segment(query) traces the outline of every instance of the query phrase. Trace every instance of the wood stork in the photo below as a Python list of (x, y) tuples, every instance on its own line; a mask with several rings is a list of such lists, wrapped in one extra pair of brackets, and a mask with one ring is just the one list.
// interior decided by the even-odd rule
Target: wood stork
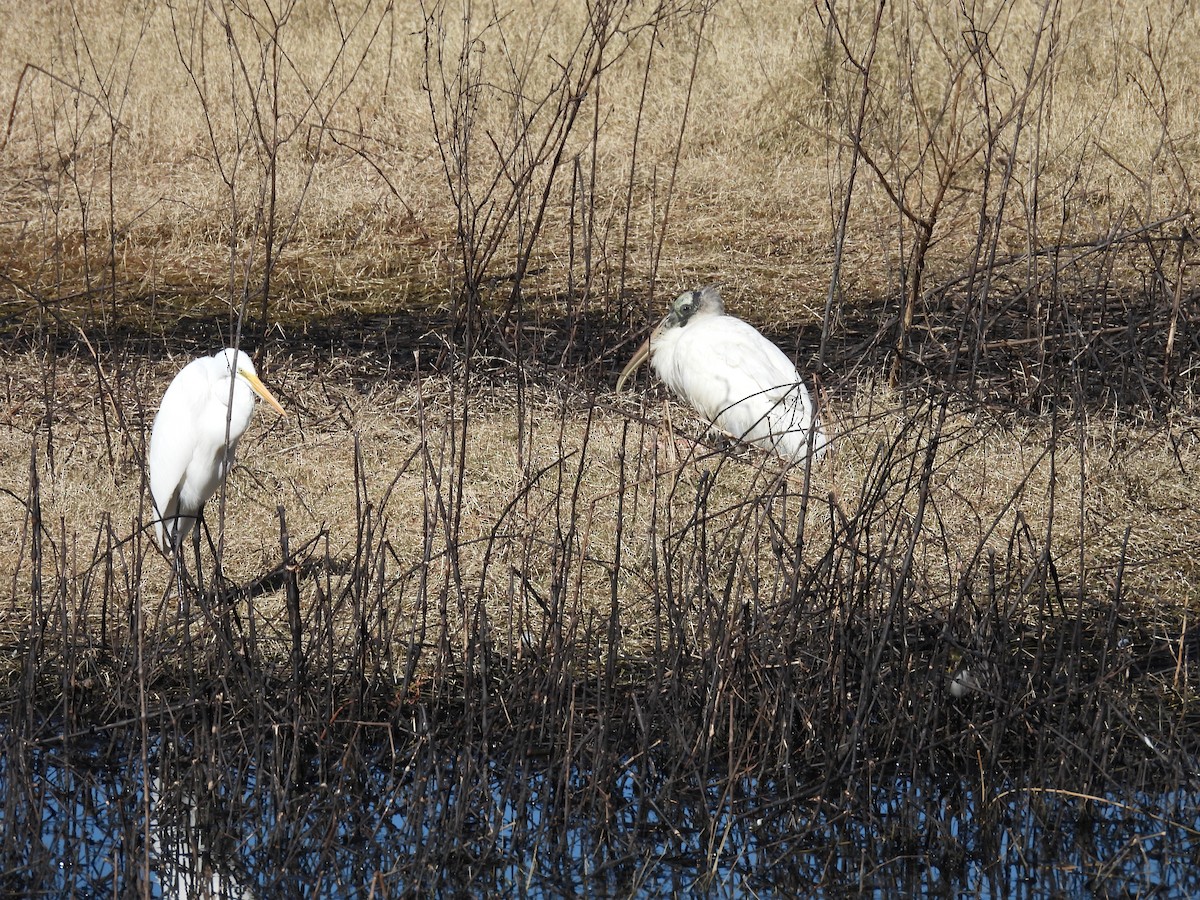
[(669, 312), (633, 356), (618, 378), (617, 390), (648, 356), (657, 375), (673, 392), (690, 403), (704, 418), (731, 436), (775, 453), (786, 461), (801, 462), (811, 454), (815, 461), (828, 441), (817, 420), (812, 399), (798, 371), (783, 351), (747, 322), (726, 314), (717, 286), (710, 286), (681, 293), (670, 305)]
[(282, 415), (285, 410), (259, 379), (249, 355), (230, 347), (213, 355), (193, 360), (176, 375), (164, 395), (153, 424), (149, 453), (149, 482), (155, 513), (155, 530), (159, 545), (165, 551), (180, 547), (200, 516), (205, 502), (215, 493), (233, 464), (237, 443), (248, 427), (258, 395)]

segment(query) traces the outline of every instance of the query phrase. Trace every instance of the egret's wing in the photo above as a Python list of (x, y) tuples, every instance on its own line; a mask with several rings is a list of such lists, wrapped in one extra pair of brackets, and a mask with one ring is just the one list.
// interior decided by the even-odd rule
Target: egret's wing
[(197, 446), (200, 416), (209, 393), (209, 380), (206, 370), (195, 361), (187, 366), (177, 374), (165, 393), (154, 421), (151, 437), (148, 462), (150, 488), (155, 507), (155, 519), (174, 516), (178, 509), (179, 494)]
[(739, 372), (747, 388), (753, 386), (775, 402), (795, 396), (794, 386), (802, 380), (792, 360), (775, 344), (746, 322), (732, 317), (723, 317), (732, 325), (727, 330), (727, 340), (716, 343), (713, 349), (714, 355), (726, 366)]

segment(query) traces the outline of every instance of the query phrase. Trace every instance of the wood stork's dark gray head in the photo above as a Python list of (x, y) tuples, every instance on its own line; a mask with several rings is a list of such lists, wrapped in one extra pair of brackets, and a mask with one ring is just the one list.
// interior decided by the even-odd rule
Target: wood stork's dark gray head
[[(668, 328), (686, 326), (693, 318), (724, 314), (724, 308), (717, 285), (710, 285), (700, 289), (687, 291), (679, 295), (673, 302), (666, 317), (655, 330), (655, 336)], [(652, 335), (651, 342), (655, 339)]]
[(724, 308), (717, 285), (710, 285), (703, 288), (684, 292), (672, 302), (664, 319), (657, 325), (648, 339), (640, 346), (621, 373), (615, 389), (619, 392), (628, 378), (650, 355), (661, 334), (665, 331), (677, 327), (683, 327), (695, 318), (724, 315)]

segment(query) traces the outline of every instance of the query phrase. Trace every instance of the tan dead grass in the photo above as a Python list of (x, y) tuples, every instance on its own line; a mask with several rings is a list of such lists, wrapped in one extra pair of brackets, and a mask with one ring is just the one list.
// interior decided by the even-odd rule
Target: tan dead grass
[[(5, 271), (53, 296), (79, 280), (85, 227), (93, 271), (104, 268), (112, 216), (119, 279), (224, 288), (229, 276), (228, 236), (236, 228), (249, 254), (262, 195), (264, 158), (251, 130), (254, 95), (244, 80), (234, 81), (215, 6), (138, 7), (97, 3), (47, 6), (2, 18), (4, 46), (20, 49), (0, 59), (0, 89), (14, 113), (0, 156), (0, 227)], [(630, 246), (634, 273), (646, 278), (697, 46), (701, 47), (660, 277), (672, 284), (723, 277), (739, 280), (754, 297), (821, 296), (838, 192), (846, 173), (848, 118), (857, 99), (855, 75), (814, 8), (757, 0), (718, 5), (702, 23), (695, 14), (672, 18), (657, 35), (647, 101), (641, 112)], [(283, 265), (300, 273), (297, 290), (418, 269), (442, 274), (455, 227), (425, 94), (419, 12), (416, 5), (336, 4), (297, 2), (281, 35), (279, 195), (281, 223), (294, 228)], [(1082, 0), (1056, 5), (1051, 74), (1013, 169), (1025, 209), (1013, 209), (1005, 240), (1015, 251), (1036, 241), (1095, 235), (1130, 212), (1145, 221), (1188, 202), (1197, 156), (1198, 16), (1185, 4), (1163, 0), (1144, 8)], [(876, 69), (877, 104), (866, 146), (900, 177), (922, 150), (913, 104), (933, 110), (947, 87), (946, 65), (935, 39), (957, 60), (970, 27), (956, 6), (887, 6)], [(511, 63), (534, 97), (568, 55), (582, 27), (579, 9), (535, 4), (514, 5), (501, 27), (476, 18), (482, 93), (477, 127), (504, 140), (512, 130)], [(600, 109), (586, 101), (571, 151), (588, 160), (590, 137), (597, 137), (597, 213), (607, 227), (620, 226), (650, 34), (640, 31), (600, 82)], [(998, 110), (1011, 102), (1030, 60), (1042, 4), (1025, 2), (977, 6), (975, 25), (988, 25), (992, 91)], [(847, 268), (870, 276), (852, 287), (877, 294), (885, 285), (873, 260), (897, 250), (896, 213), (875, 178), (864, 175), (858, 184)], [(930, 273), (955, 271), (976, 226), (971, 202), (984, 170), (979, 156), (957, 178), (962, 195), (942, 214)], [(267, 6), (251, 4), (256, 20), (229, 13), (261, 107), (270, 93), (256, 76)], [(844, 11), (852, 49), (863, 51), (872, 10), (865, 6)], [(967, 98), (956, 129), (973, 141), (986, 123), (978, 98)], [(918, 167), (906, 190), (919, 199), (932, 173)], [(481, 178), (495, 169), (485, 141), (477, 141)], [(451, 3), (444, 18), (453, 50), (459, 9)], [(206, 96), (207, 115), (181, 58), (181, 48)], [(565, 210), (571, 179), (559, 178), (556, 209)], [(785, 248), (761, 266), (760, 243)], [(220, 180), (240, 165), (234, 193)], [(554, 253), (551, 262), (561, 279), (564, 256)]]
[[(396, 579), (386, 603), (407, 625), (437, 613), (432, 601), (446, 588), (452, 636), (478, 596), (492, 621), (496, 640), (516, 648), (544, 614), (529, 598), (563, 592), (567, 609), (604, 619), (610, 610), (619, 499), (625, 512), (617, 587), (625, 652), (652, 645), (656, 620), (650, 598), (669, 569), (685, 604), (722, 591), (732, 572), (734, 598), (755, 599), (766, 608), (788, 600), (792, 565), (774, 552), (777, 540), (791, 541), (799, 517), (803, 476), (796, 471), (783, 491), (775, 461), (751, 450), (730, 455), (694, 444), (703, 427), (685, 408), (672, 407), (673, 434), (656, 425), (657, 409), (627, 433), (624, 485), (619, 478), (621, 441), (630, 406), (601, 399), (588, 424), (584, 399), (571, 391), (533, 391), (520, 442), (513, 393), (507, 386), (483, 387), (471, 394), (460, 531), (453, 542), (438, 501), (449, 507), (461, 413), (453, 386), (441, 377), (415, 384), (382, 382), (359, 394), (350, 383), (307, 383), (296, 373), (277, 368), (267, 376), (292, 409), (288, 421), (260, 411), (242, 445), (239, 465), (228, 482), (224, 566), (227, 576), (244, 585), (280, 564), (276, 505), (285, 506), (293, 547), (323, 533), (315, 564), (343, 572), (359, 541), (358, 503), (368, 503)], [(915, 544), (915, 579), (904, 603), (930, 612), (950, 606), (963, 589), (987, 596), (989, 556), (1001, 563), (1024, 551), (1031, 556), (1007, 572), (1025, 578), (1047, 532), (1067, 604), (1074, 610), (1081, 586), (1092, 599), (1114, 592), (1119, 569), (1125, 599), (1157, 616), (1194, 605), (1200, 570), (1195, 561), (1200, 532), (1194, 513), (1200, 498), (1184, 473), (1200, 463), (1200, 443), (1190, 423), (1114, 429), (1110, 423), (1064, 423), (1052, 461), (1049, 426), (1008, 423), (974, 410), (951, 410), (930, 484), (929, 501)], [(27, 508), (30, 454), (35, 446), (42, 519), (55, 550), (44, 564), (76, 585), (93, 562), (95, 537), (106, 520), (123, 539), (145, 521), (143, 482), (135, 448), (144, 447), (153, 407), (121, 409), (132, 431), (111, 430), (116, 455), (110, 460), (92, 371), (86, 363), (61, 361), (54, 377), (54, 429), (44, 419), (43, 360), (29, 356), (14, 368), (8, 387), (12, 412), (0, 434), (1, 481), (12, 489), (0, 497), (0, 567), (14, 579), (8, 626), (21, 622), (31, 576)], [(916, 524), (919, 476), (930, 424), (900, 396), (864, 383), (849, 407), (831, 411), (837, 449), (813, 470), (801, 574), (819, 563), (849, 520), (871, 521), (878, 553), (903, 548)], [(162, 607), (170, 571), (142, 530), (129, 553), (146, 555), (145, 579), (134, 596), (108, 596), (109, 609), (142, 602), (149, 617)], [(158, 394), (179, 360), (130, 372), (124, 396)], [(283, 653), (287, 616), (281, 595), (255, 599), (259, 621), (274, 623)], [(423, 594), (404, 570), (424, 567), (432, 586)], [(101, 597), (79, 598), (79, 611), (98, 616)], [(888, 579), (879, 579), (871, 603), (886, 607)], [(450, 559), (456, 560), (466, 594), (451, 589)], [(697, 584), (696, 553), (705, 554), (709, 584)], [(355, 485), (354, 443), (358, 443), (364, 482)], [(697, 522), (697, 500), (707, 484), (711, 492)], [(307, 603), (319, 584), (302, 581)], [(896, 460), (881, 465), (879, 454), (891, 448)], [(704, 646), (702, 629), (690, 638)]]

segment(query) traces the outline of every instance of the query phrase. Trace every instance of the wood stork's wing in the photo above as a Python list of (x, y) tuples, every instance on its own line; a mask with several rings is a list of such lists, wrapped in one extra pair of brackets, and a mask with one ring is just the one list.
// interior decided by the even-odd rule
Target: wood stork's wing
[(714, 361), (722, 368), (736, 374), (735, 381), (740, 389), (739, 397), (761, 396), (773, 403), (782, 401), (792, 403), (797, 394), (795, 386), (801, 379), (793, 362), (781, 349), (748, 323), (733, 317), (725, 316), (712, 320), (721, 326), (720, 338), (711, 341), (710, 352)]
[(690, 392), (680, 391), (704, 415), (724, 431), (788, 458), (798, 459), (806, 456), (808, 431), (813, 425), (814, 413), (810, 398), (792, 361), (776, 346), (749, 324), (730, 316), (719, 316), (692, 323), (685, 327), (677, 348), (679, 360), (693, 365)]

